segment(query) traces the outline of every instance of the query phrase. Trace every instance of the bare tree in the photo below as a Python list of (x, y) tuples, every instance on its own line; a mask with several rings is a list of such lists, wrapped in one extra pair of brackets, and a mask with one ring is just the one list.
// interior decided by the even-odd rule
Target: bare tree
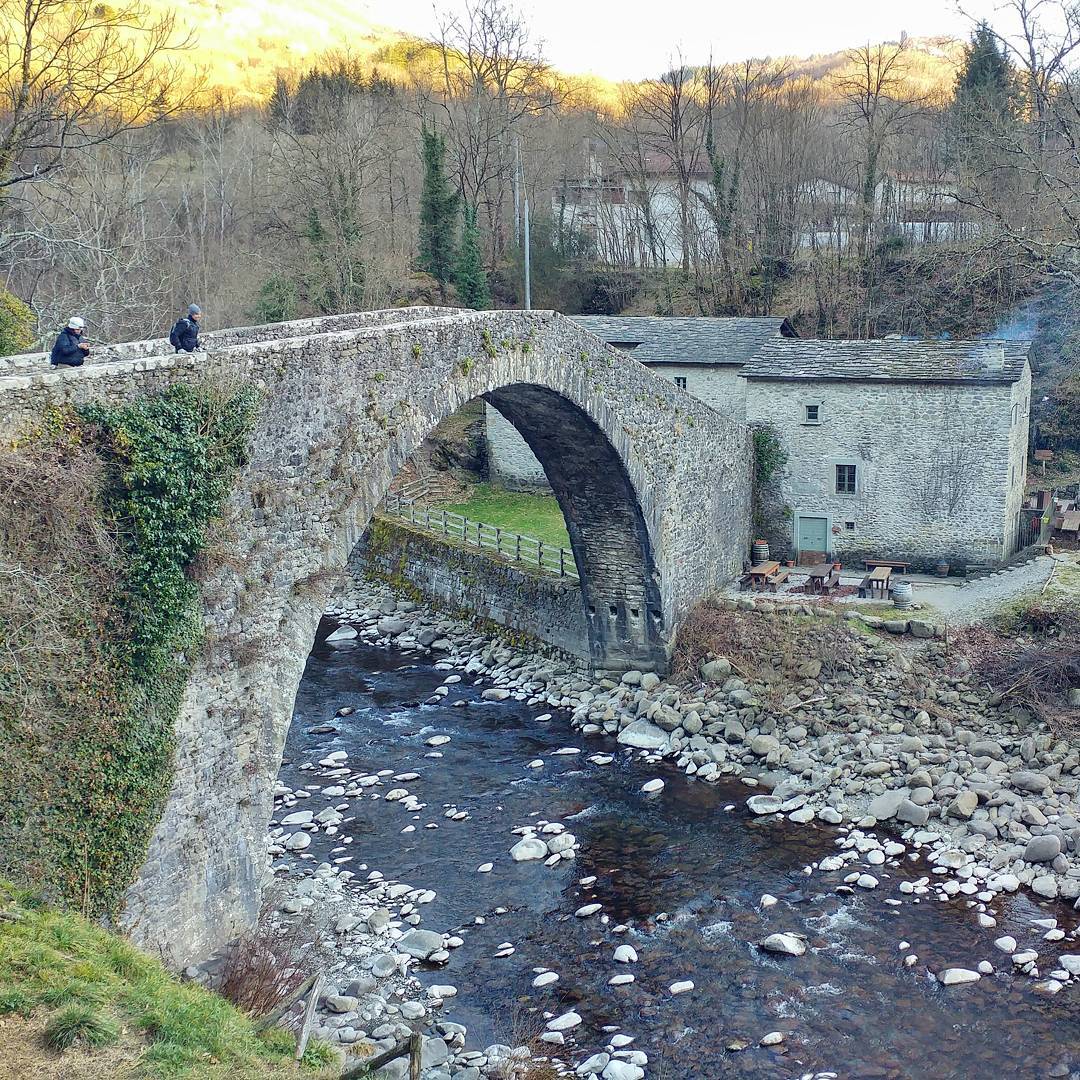
[(850, 70), (836, 77), (835, 84), (843, 103), (841, 122), (858, 143), (860, 150), (860, 216), (858, 238), (858, 253), (865, 258), (874, 237), (879, 187), (884, 173), (885, 155), (890, 143), (924, 107), (922, 100), (911, 92), (905, 79), (907, 43), (906, 39), (896, 44), (866, 45), (847, 53)]
[(493, 261), (506, 247), (504, 222), (515, 153), (514, 139), (527, 119), (557, 108), (563, 92), (553, 72), (544, 60), (541, 42), (535, 41), (520, 14), (501, 0), (476, 0), (467, 7), (464, 16), (444, 15), (437, 44), (439, 59), (439, 80), (436, 94), (421, 89), (424, 110), (439, 110), (456, 167), (459, 190), (468, 204), (484, 210), (490, 237), (490, 256)]
[(179, 54), (191, 44), (191, 38), (177, 35), (173, 14), (156, 14), (139, 2), (113, 8), (96, 0), (0, 0), (0, 191), (50, 175), (62, 166), (70, 152), (105, 143), (126, 131), (145, 126), (177, 112), (191, 101), (195, 82), (179, 63)]

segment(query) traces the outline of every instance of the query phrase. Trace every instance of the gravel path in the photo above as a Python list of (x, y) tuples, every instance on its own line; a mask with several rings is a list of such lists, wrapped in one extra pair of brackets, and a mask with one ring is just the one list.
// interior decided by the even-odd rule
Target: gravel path
[(915, 594), (917, 600), (933, 607), (953, 623), (966, 624), (980, 621), (991, 615), (1004, 604), (1028, 593), (1037, 593), (1049, 577), (1058, 556), (1041, 555), (1026, 563), (981, 578), (961, 587), (949, 585), (918, 585)]

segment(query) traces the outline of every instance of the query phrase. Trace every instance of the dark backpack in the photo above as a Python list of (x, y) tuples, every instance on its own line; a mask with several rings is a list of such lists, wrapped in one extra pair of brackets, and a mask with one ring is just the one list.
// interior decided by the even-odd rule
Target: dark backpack
[(170, 333), (169, 338), (170, 345), (177, 349), (181, 348), (181, 334), (183, 329), (182, 324), (188, 320), (181, 318), (174, 325)]

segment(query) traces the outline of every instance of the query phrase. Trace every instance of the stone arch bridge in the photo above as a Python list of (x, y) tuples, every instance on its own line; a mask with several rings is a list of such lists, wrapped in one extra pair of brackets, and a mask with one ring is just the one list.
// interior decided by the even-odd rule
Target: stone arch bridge
[(517, 427), (545, 469), (564, 513), (580, 577), (592, 664), (598, 669), (665, 668), (674, 629), (692, 605), (741, 569), (749, 526), (750, 453), (748, 432), (563, 318), (550, 312), (468, 312), (429, 308), (365, 313), (204, 334), (205, 352), (173, 355), (164, 341), (129, 343), (98, 351), (82, 369), (49, 370), (42, 355), (0, 360), (0, 436), (12, 436), (49, 404), (131, 400), (179, 381), (255, 382), (263, 393), (249, 461), (236, 484), (214, 545), (224, 554), (202, 585), (207, 635), (180, 709), (174, 784), (139, 879), (126, 897), (125, 921), (133, 937), (183, 963), (212, 951), (255, 917), (265, 865), (265, 830), (295, 695), (321, 614), (370, 518), (398, 470), (438, 423), (481, 395)]

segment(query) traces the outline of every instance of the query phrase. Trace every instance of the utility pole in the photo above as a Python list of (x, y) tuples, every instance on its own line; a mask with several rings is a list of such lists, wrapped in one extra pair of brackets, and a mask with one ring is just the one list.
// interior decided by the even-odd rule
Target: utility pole
[(520, 149), (520, 136), (516, 140), (517, 177), (522, 197), (523, 220), (524, 268), (524, 310), (531, 310), (531, 263), (529, 205), (527, 189), (523, 174)]

